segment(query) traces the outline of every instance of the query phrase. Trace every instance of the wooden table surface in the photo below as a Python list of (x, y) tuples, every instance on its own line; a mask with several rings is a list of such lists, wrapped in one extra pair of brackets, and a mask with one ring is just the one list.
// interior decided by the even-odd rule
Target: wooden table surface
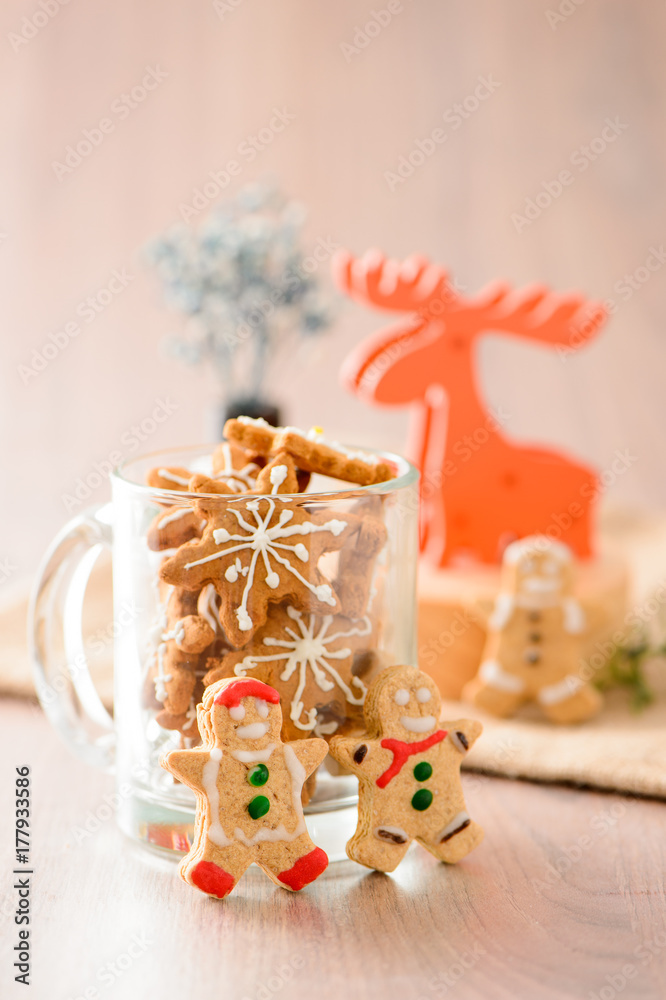
[[(108, 817), (84, 840), (75, 834), (113, 791), (113, 781), (73, 759), (35, 706), (17, 700), (0, 700), (0, 729), (4, 749), (0, 787), (4, 834), (2, 838), (3, 882), (0, 907), (0, 996), (53, 1000), (180, 997), (197, 1000), (270, 1000), (274, 997), (356, 1000), (372, 997), (405, 1000), (516, 998), (654, 998), (666, 996), (666, 807), (664, 803), (466, 774), (467, 807), (487, 831), (482, 846), (458, 867), (444, 867), (422, 850), (414, 848), (393, 877), (372, 873), (348, 861), (333, 865), (318, 882), (298, 895), (279, 889), (253, 867), (232, 896), (221, 904), (192, 891), (176, 877), (176, 865), (126, 841)], [(16, 891), (12, 888), (14, 767), (31, 765), (33, 806), (32, 985), (29, 991), (13, 981)]]

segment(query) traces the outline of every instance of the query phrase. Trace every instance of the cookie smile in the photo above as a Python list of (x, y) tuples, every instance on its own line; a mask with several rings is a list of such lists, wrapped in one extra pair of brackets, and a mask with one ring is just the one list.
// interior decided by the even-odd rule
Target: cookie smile
[(400, 722), (402, 726), (410, 732), (419, 733), (427, 732), (435, 727), (437, 721), (433, 715), (415, 717), (405, 716), (400, 717)]
[(269, 727), (267, 723), (260, 722), (256, 722), (247, 725), (238, 727), (235, 731), (235, 736), (241, 739), (259, 739), (265, 735), (268, 731)]

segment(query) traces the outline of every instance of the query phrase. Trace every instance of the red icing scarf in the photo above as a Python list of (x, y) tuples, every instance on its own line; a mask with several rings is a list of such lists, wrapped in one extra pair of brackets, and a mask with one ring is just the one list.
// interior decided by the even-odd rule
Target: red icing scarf
[(400, 771), (410, 756), (424, 751), (445, 739), (448, 731), (438, 730), (429, 737), (419, 742), (411, 743), (402, 742), (396, 739), (384, 739), (380, 742), (382, 747), (390, 750), (394, 756), (393, 761), (389, 767), (376, 781), (378, 787), (385, 788), (389, 783)]

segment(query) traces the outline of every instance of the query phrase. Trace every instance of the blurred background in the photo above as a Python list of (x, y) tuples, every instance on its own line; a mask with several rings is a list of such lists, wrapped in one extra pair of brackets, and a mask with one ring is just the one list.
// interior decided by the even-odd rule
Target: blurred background
[[(348, 349), (384, 322), (384, 317), (337, 297), (329, 278), (330, 249), (340, 245), (360, 254), (373, 245), (398, 258), (420, 251), (446, 267), (469, 295), (497, 276), (519, 285), (539, 281), (608, 301), (613, 314), (603, 335), (579, 352), (567, 355), (508, 338), (486, 337), (480, 353), (485, 396), (507, 415), (506, 432), (515, 437), (566, 448), (608, 470), (620, 452), (632, 458), (607, 491), (614, 502), (652, 510), (666, 503), (662, 437), (666, 422), (664, 304), (666, 269), (666, 71), (663, 54), (666, 9), (660, 0), (535, 0), (528, 4), (480, 0), (390, 0), (307, 3), (302, 0), (142, 0), (5, 1), (1, 8), (3, 181), (0, 197), (0, 266), (3, 354), (2, 376), (3, 534), (0, 550), (2, 588), (10, 588), (31, 574), (51, 537), (69, 516), (109, 495), (104, 468), (109, 458), (213, 438), (218, 386), (207, 367), (186, 367), (164, 351), (164, 338), (183, 330), (183, 315), (165, 305), (159, 277), (142, 252), (148, 242), (185, 219), (195, 225), (250, 182), (272, 177), (287, 196), (307, 206), (303, 251), (324, 246), (316, 274), (333, 308), (333, 324), (298, 360), (283, 366), (271, 389), (290, 424), (321, 424), (332, 438), (362, 444), (404, 449), (408, 415), (405, 410), (374, 410), (345, 392), (337, 378)], [(86, 500), (67, 501), (80, 480), (88, 484)], [(446, 138), (427, 143), (435, 128)]]

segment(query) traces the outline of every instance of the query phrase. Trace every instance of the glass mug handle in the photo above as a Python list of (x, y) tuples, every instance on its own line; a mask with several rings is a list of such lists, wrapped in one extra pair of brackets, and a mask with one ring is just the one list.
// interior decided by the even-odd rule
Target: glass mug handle
[(91, 572), (98, 557), (112, 543), (112, 504), (90, 507), (68, 523), (53, 541), (44, 558), (33, 589), (28, 620), (29, 642), (37, 692), (41, 705), (50, 721), (74, 753), (86, 762), (108, 771), (114, 770), (115, 738), (112, 718), (102, 702), (91, 678), (82, 633), (82, 616), (84, 597)]

